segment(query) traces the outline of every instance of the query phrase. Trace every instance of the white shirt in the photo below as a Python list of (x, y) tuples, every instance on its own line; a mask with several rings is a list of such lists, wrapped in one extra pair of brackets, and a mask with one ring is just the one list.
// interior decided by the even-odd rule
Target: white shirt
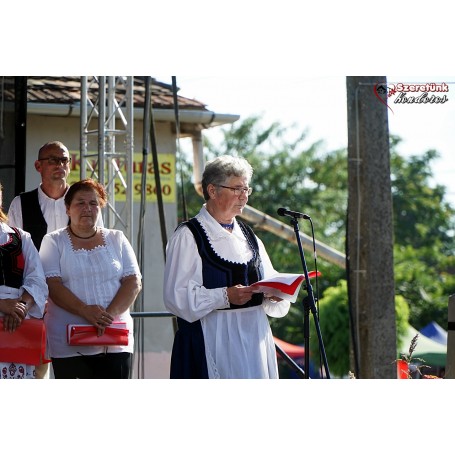
[[(45, 194), (41, 188), (41, 183), (38, 188), (38, 199), (40, 207), (47, 225), (47, 233), (51, 232), (57, 229), (64, 227), (68, 224), (68, 217), (66, 213), (66, 207), (64, 201), (64, 195), (58, 199), (51, 198)], [(22, 208), (20, 195), (18, 195), (12, 200), (8, 213), (9, 225), (23, 228)]]
[[(46, 278), (53, 277), (61, 277), (64, 285), (81, 300), (89, 305), (98, 305), (107, 308), (116, 294), (121, 285), (120, 281), (124, 276), (135, 275), (141, 276), (134, 250), (122, 231), (102, 228), (104, 244), (89, 250), (82, 249), (74, 250), (68, 231), (64, 228), (44, 236), (40, 250), (40, 255)], [(91, 355), (106, 352), (134, 352), (133, 321), (128, 310), (115, 318), (115, 322), (126, 322), (129, 330), (129, 346), (110, 346), (106, 348), (102, 346), (68, 346), (67, 341), (67, 324), (85, 324), (89, 323), (82, 317), (71, 313), (56, 305), (49, 297), (48, 304), (48, 309), (44, 318), (47, 330), (50, 356), (59, 358), (81, 355)]]
[[(69, 188), (66, 190), (64, 195), (60, 198), (54, 199), (46, 195), (42, 189), (40, 184), (38, 188), (38, 199), (40, 207), (47, 225), (47, 233), (48, 233), (67, 226), (68, 222), (68, 217), (66, 213), (66, 208), (64, 198)], [(12, 200), (8, 213), (8, 225), (23, 228), (23, 223), (21, 199), (19, 195)], [(97, 226), (103, 226), (103, 221), (100, 215), (97, 222)]]
[[(190, 322), (201, 320), (204, 337), (208, 369), (210, 378), (277, 378), (278, 374), (275, 347), (267, 316), (280, 317), (286, 315), (290, 307), (290, 301), (272, 302), (265, 298), (262, 305), (250, 308), (241, 308), (224, 311), (216, 311), (230, 306), (227, 297), (226, 288), (207, 289), (203, 286), (202, 263), (193, 234), (187, 227), (180, 227), (172, 236), (167, 245), (164, 281), (164, 302), (167, 309), (172, 313)], [(197, 217), (206, 233), (213, 248), (219, 256), (228, 261), (245, 264), (251, 259), (253, 253), (236, 220), (232, 233), (225, 231), (203, 206)], [(256, 237), (262, 262), (264, 279), (276, 273), (261, 240)]]

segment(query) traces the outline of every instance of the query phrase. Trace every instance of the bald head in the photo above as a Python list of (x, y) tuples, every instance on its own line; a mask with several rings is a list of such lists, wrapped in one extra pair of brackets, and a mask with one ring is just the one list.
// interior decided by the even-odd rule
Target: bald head
[(48, 142), (42, 146), (39, 150), (38, 157), (38, 159), (42, 159), (46, 157), (47, 157), (47, 153), (51, 151), (61, 151), (68, 154), (69, 153), (67, 148), (62, 142), (58, 141), (50, 141), (52, 142)]

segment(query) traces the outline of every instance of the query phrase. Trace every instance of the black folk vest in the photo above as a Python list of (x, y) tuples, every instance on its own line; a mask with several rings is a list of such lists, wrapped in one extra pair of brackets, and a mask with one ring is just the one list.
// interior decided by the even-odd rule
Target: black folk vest
[(22, 212), (23, 230), (24, 230), (30, 233), (34, 244), (38, 251), (39, 251), (42, 239), (47, 232), (47, 223), (45, 220), (39, 204), (38, 193), (38, 187), (37, 189), (27, 192), (20, 193)]
[(25, 261), (22, 251), (22, 240), (19, 231), (13, 227), (14, 233), (8, 233), (9, 238), (6, 243), (0, 245), (0, 285), (3, 285), (18, 289), (23, 285), (23, 277)]
[[(222, 258), (214, 251), (204, 230), (199, 222), (196, 218), (189, 219), (189, 221), (182, 223), (188, 227), (194, 235), (198, 249), (199, 254), (202, 260), (203, 282), (204, 287), (211, 289), (223, 287), (230, 287), (239, 284), (248, 286), (262, 279), (262, 270), (258, 244), (252, 229), (241, 221), (237, 221), (249, 244), (253, 252), (253, 258), (246, 264), (236, 263), (228, 261)], [(242, 306), (231, 304), (229, 309), (244, 308), (261, 305), (263, 300), (263, 293), (258, 293), (253, 295), (252, 299)]]

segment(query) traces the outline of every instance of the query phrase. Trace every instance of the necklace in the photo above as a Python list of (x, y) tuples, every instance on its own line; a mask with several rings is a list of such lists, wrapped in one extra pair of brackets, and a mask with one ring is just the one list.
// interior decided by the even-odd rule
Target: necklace
[(78, 235), (74, 233), (70, 226), (68, 226), (68, 228), (72, 235), (80, 239), (89, 239), (93, 237), (98, 233), (97, 228), (95, 228), (95, 232), (87, 237), (83, 237)]
[(223, 228), (231, 230), (234, 228), (234, 222), (230, 224), (219, 223)]

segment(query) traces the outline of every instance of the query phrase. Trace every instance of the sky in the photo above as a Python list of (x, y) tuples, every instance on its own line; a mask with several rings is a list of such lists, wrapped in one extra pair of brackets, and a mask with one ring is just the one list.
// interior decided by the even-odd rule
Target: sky
[[(455, 71), (450, 45), (452, 25), (450, 17), (443, 9), (437, 11), (437, 20), (414, 21), (405, 14), (424, 14), (429, 5), (421, 0), (402, 0), (399, 8), (390, 0), (370, 5), (358, 0), (347, 0), (343, 3), (327, 1), (306, 3), (284, 0), (278, 5), (270, 0), (263, 0), (259, 7), (253, 2), (234, 0), (214, 11), (213, 2), (206, 0), (159, 2), (147, 13), (139, 0), (131, 0), (127, 3), (112, 0), (108, 10), (102, 2), (90, 3), (90, 16), (83, 10), (90, 2), (84, 0), (71, 13), (73, 28), (41, 27), (36, 17), (40, 15), (49, 23), (59, 23), (61, 11), (57, 0), (43, 0), (35, 10), (36, 3), (28, 1), (30, 14), (21, 16), (21, 23), (28, 34), (18, 34), (15, 21), (3, 22), (0, 31), (7, 38), (14, 37), (13, 44), (3, 49), (0, 70), (2, 74), (94, 75), (131, 74), (150, 75), (170, 84), (174, 75), (182, 95), (202, 101), (216, 113), (238, 114), (242, 118), (263, 113), (265, 121), (279, 121), (285, 125), (295, 124), (308, 131), (308, 141), (324, 140), (327, 150), (347, 146), (347, 128), (345, 75), (385, 75), (389, 83), (412, 82), (450, 82), (449, 101), (442, 105), (395, 105), (389, 112), (389, 130), (403, 139), (399, 149), (402, 154), (421, 154), (435, 148), (442, 156), (433, 166), (436, 182), (447, 186), (449, 201), (455, 204)], [(10, 16), (20, 14), (20, 7), (7, 4)]]
[[(277, 121), (284, 125), (296, 124), (302, 130), (307, 130), (308, 144), (322, 139), (324, 152), (347, 146), (346, 76), (296, 76), (238, 75), (230, 77), (220, 75), (210, 75), (210, 71), (199, 75), (181, 74), (157, 74), (152, 76), (163, 82), (172, 83), (172, 76), (175, 76), (180, 95), (199, 100), (207, 104), (207, 108), (217, 113), (241, 115), (239, 121), (251, 115), (261, 115), (265, 124)], [(433, 83), (446, 83), (449, 91), (447, 95), (448, 100), (443, 103), (411, 104), (394, 103), (398, 96), (391, 95), (389, 104), (388, 117), (390, 133), (399, 136), (402, 140), (398, 150), (403, 156), (420, 155), (430, 149), (436, 149), (441, 156), (432, 165), (434, 179), (431, 183), (444, 185), (447, 189), (447, 199), (455, 208), (455, 76), (406, 76), (386, 75), (389, 87), (408, 84), (421, 85)], [(205, 135), (216, 139), (220, 136), (215, 129), (203, 131)], [(405, 97), (422, 95), (423, 91), (406, 93)], [(434, 93), (441, 97), (443, 93)]]

